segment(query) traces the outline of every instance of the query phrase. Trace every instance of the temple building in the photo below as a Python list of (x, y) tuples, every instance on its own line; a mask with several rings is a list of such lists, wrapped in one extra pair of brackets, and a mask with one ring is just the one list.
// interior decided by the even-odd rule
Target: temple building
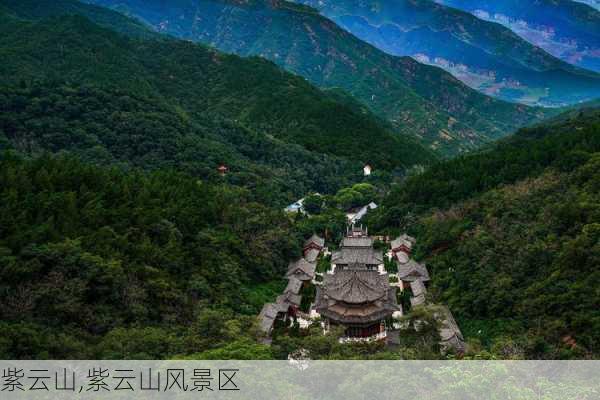
[(301, 291), (303, 287), (310, 285), (316, 274), (316, 264), (315, 262), (323, 248), (325, 240), (316, 235), (314, 235), (305, 242), (303, 254), (306, 257), (290, 263), (285, 277), (288, 279), (288, 283), (282, 294), (276, 298), (276, 302), (265, 304), (258, 316), (261, 329), (269, 338), (277, 320), (284, 324), (297, 316), (302, 300)]
[(353, 226), (348, 232), (347, 236), (343, 239), (340, 245), (340, 249), (332, 254), (331, 262), (332, 266), (332, 273), (346, 269), (353, 265), (361, 265), (367, 270), (379, 271), (381, 273), (385, 273), (383, 252), (374, 250), (373, 245), (373, 239), (367, 235), (367, 231)]
[(395, 313), (401, 312), (401, 308), (397, 303), (395, 287), (390, 287), (388, 275), (383, 267), (383, 253), (373, 249), (373, 241), (362, 228), (353, 227), (341, 243), (340, 250), (332, 254), (332, 268), (324, 277), (322, 285), (318, 285), (314, 308), (324, 321), (326, 329), (332, 326), (343, 326), (345, 330), (345, 337), (349, 339), (385, 338), (388, 322)]
[[(383, 252), (374, 249), (374, 238), (370, 237), (366, 229), (352, 225), (347, 230), (338, 250), (331, 255), (331, 265), (329, 270), (323, 273), (316, 273), (316, 261), (325, 248), (325, 241), (315, 234), (305, 242), (303, 248), (303, 258), (290, 263), (286, 276), (288, 283), (282, 294), (272, 303), (265, 304), (259, 316), (260, 327), (266, 335), (265, 343), (269, 343), (274, 326), (290, 327), (294, 321), (303, 329), (319, 322), (325, 331), (338, 327), (344, 328), (340, 342), (381, 340), (390, 345), (397, 344), (402, 330), (402, 324), (398, 320), (404, 312), (402, 305), (398, 303), (397, 290), (410, 292), (410, 304), (404, 303), (408, 313), (414, 307), (426, 307), (434, 312), (434, 316), (439, 322), (440, 344), (443, 352), (453, 350), (459, 353), (464, 352), (464, 340), (456, 321), (447, 307), (433, 304), (427, 295), (427, 287), (430, 277), (425, 264), (417, 262), (410, 256), (416, 242), (414, 238), (404, 234), (391, 242), (391, 257), (396, 263), (398, 271), (389, 275), (385, 268)], [(315, 292), (302, 289), (314, 285)], [(302, 304), (309, 306), (308, 311), (300, 309)], [(311, 297), (303, 300), (303, 294)]]
[(354, 264), (345, 269), (336, 271), (332, 274), (325, 275), (323, 285), (317, 288), (315, 309), (325, 321), (326, 327), (338, 325), (345, 327), (345, 336), (349, 338), (366, 338), (375, 337), (385, 338), (387, 322), (395, 312), (402, 311), (396, 300), (396, 289), (389, 286), (389, 279), (387, 274), (381, 274), (377, 271), (369, 270), (362, 264)]
[(315, 277), (316, 265), (314, 262), (309, 262), (304, 257), (298, 260), (290, 263), (288, 269), (286, 276), (287, 279), (291, 279), (294, 278), (300, 281), (304, 282), (308, 282), (312, 281)]
[(310, 262), (315, 262), (317, 259), (319, 254), (323, 251), (325, 242), (324, 239), (315, 234), (305, 242), (303, 248), (303, 254), (305, 259)]
[[(420, 295), (414, 294), (416, 289), (420, 294), (422, 285), (425, 290), (425, 284), (431, 280), (425, 264), (420, 263), (411, 258), (411, 253), (413, 248), (416, 243), (416, 239), (406, 234), (404, 234), (391, 242), (391, 255), (397, 266), (397, 276), (399, 280), (401, 290), (411, 288), (415, 297)], [(420, 298), (415, 301), (420, 304), (423, 298)]]
[(400, 257), (409, 257), (416, 242), (416, 239), (406, 234), (405, 233), (391, 242), (391, 249), (393, 257), (397, 259)]
[(396, 263), (398, 271), (397, 275), (402, 284), (402, 287), (410, 286), (411, 283), (417, 280), (425, 283), (430, 281), (430, 277), (427, 269), (425, 264), (419, 263), (412, 259), (410, 259), (403, 263), (397, 261)]
[(383, 254), (371, 248), (357, 248), (345, 247), (333, 253), (331, 261), (333, 266), (333, 271), (340, 271), (348, 268), (352, 265), (361, 265), (368, 270), (384, 272), (384, 265)]
[(303, 282), (298, 279), (294, 277), (293, 277), (289, 279), (288, 284), (284, 290), (284, 293), (288, 293), (299, 294), (302, 288), (303, 284)]
[(289, 304), (283, 303), (266, 303), (263, 307), (258, 317), (259, 319), (261, 329), (268, 337), (272, 331), (277, 320), (284, 321), (288, 318)]

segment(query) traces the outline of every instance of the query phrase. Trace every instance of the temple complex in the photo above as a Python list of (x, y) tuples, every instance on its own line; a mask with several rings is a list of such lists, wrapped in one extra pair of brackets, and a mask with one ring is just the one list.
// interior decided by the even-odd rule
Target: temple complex
[(396, 288), (390, 287), (388, 275), (385, 271), (383, 253), (373, 249), (373, 239), (369, 237), (366, 230), (352, 226), (340, 244), (340, 249), (333, 253), (331, 260), (331, 269), (324, 275), (322, 284), (318, 286), (314, 308), (315, 312), (321, 316), (326, 329), (333, 325), (344, 327), (345, 337), (349, 339), (356, 338), (385, 338), (386, 330), (391, 324), (391, 319), (394, 313), (401, 313), (401, 307), (397, 304), (396, 295)]
[(265, 334), (269, 337), (277, 320), (284, 324), (290, 320), (297, 317), (300, 307), (302, 299), (301, 292), (304, 287), (311, 285), (316, 273), (316, 260), (323, 248), (324, 244), (324, 239), (314, 235), (304, 244), (304, 257), (290, 263), (285, 278), (289, 281), (283, 293), (277, 297), (275, 303), (268, 303), (264, 305), (259, 315), (260, 327)]
[[(259, 316), (263, 331), (269, 336), (277, 320), (289, 324), (296, 320), (303, 329), (318, 320), (325, 332), (334, 327), (342, 327), (344, 332), (339, 341), (384, 341), (393, 345), (392, 331), (397, 338), (400, 325), (397, 320), (414, 307), (426, 306), (431, 307), (440, 324), (441, 349), (464, 351), (464, 339), (448, 307), (432, 305), (428, 297), (427, 288), (430, 278), (426, 265), (416, 261), (410, 256), (417, 241), (406, 233), (391, 241), (388, 254), (389, 262), (396, 263), (397, 273), (390, 273), (385, 269), (386, 257), (381, 250), (376, 250), (374, 237), (369, 236), (366, 228), (350, 225), (337, 250), (331, 253), (331, 263), (326, 271), (316, 272), (317, 261), (321, 255), (329, 253), (322, 238), (314, 234), (305, 242), (303, 248), (303, 257), (290, 263), (285, 277), (288, 283), (283, 293), (274, 302), (265, 305)], [(308, 302), (302, 302), (302, 289), (312, 285), (317, 290), (308, 309)], [(408, 294), (402, 302), (401, 293)], [(299, 309), (302, 303), (305, 313)]]

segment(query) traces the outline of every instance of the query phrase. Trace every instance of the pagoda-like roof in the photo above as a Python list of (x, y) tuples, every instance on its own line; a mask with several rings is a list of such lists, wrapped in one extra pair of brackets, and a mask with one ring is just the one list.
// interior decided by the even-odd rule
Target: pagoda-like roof
[(389, 286), (389, 278), (387, 274), (380, 274), (376, 271), (367, 270), (365, 266), (358, 268), (354, 265), (349, 269), (337, 271), (332, 275), (325, 275), (323, 285), (317, 288), (317, 293), (315, 307), (318, 313), (325, 317), (342, 324), (361, 324), (372, 323), (387, 318), (400, 309), (396, 301), (396, 289)]
[(302, 281), (312, 280), (315, 276), (316, 267), (316, 263), (312, 263), (308, 261), (303, 258), (298, 260), (290, 263), (288, 269), (286, 276), (288, 278), (294, 277), (295, 278)]
[(376, 265), (383, 264), (383, 254), (381, 251), (377, 251), (369, 247), (344, 247), (338, 251), (333, 253), (332, 258), (332, 264), (344, 264), (348, 265), (353, 264), (357, 264)]
[(341, 301), (337, 301), (327, 296), (327, 287), (317, 287), (315, 310), (322, 316), (340, 324), (368, 324), (382, 320), (391, 317), (395, 311), (401, 310), (396, 301), (396, 288), (389, 287), (384, 297), (373, 302), (367, 303), (360, 305), (354, 305)]
[(373, 271), (356, 269), (351, 269), (336, 272), (332, 275), (325, 275), (324, 284), (327, 290), (326, 294), (331, 299), (344, 302), (350, 304), (362, 304), (375, 301), (385, 297), (389, 286), (388, 276), (379, 274), (377, 271)]

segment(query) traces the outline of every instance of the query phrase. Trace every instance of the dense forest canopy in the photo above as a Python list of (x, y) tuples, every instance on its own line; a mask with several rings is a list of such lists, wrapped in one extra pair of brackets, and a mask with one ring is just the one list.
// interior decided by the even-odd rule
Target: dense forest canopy
[[(550, 166), (567, 170), (577, 166), (593, 153), (600, 149), (600, 135), (598, 135), (598, 126), (600, 122), (600, 113), (597, 108), (569, 111), (545, 123), (520, 130), (514, 135), (502, 140), (479, 153), (436, 164), (423, 173), (412, 177), (403, 184), (397, 186), (385, 200), (386, 212), (401, 215), (397, 208), (408, 207), (408, 211), (419, 211), (448, 206), (502, 184), (513, 183), (521, 179), (538, 175)], [(399, 221), (391, 215), (385, 218), (384, 224), (391, 225)]]
[(216, 182), (223, 180), (217, 174), (216, 168), (223, 162), (231, 170), (225, 179), (230, 183), (252, 188), (252, 195), (259, 199), (281, 205), (311, 190), (328, 191), (360, 179), (361, 166), (359, 162), (312, 152), (299, 145), (290, 144), (270, 138), (225, 120), (191, 119), (180, 113), (172, 105), (152, 98), (136, 95), (116, 89), (102, 89), (97, 86), (47, 82), (3, 89), (0, 94), (0, 147), (9, 147), (34, 156), (47, 152), (72, 152), (88, 162), (102, 165), (114, 163), (125, 168), (138, 167), (149, 170), (173, 168)]
[(28, 161), (13, 153), (3, 153), (0, 159), (0, 333), (0, 357), (7, 359), (151, 359), (176, 358), (205, 359), (286, 359), (289, 353), (301, 348), (308, 349), (313, 358), (338, 359), (438, 357), (435, 331), (424, 335), (408, 330), (405, 339), (408, 347), (389, 352), (381, 343), (349, 345), (339, 343), (337, 330), (324, 335), (319, 327), (301, 334), (296, 327), (288, 334), (279, 336), (271, 346), (261, 345), (256, 316), (263, 304), (278, 295), (285, 286), (283, 279), (288, 261), (297, 258), (301, 251), (302, 240), (317, 231), (341, 232), (345, 225), (345, 214), (333, 211), (314, 218), (293, 221), (282, 212), (254, 202), (247, 190), (225, 184), (211, 184), (175, 171), (147, 172), (89, 165), (71, 157), (43, 157)]
[[(233, 314), (255, 316), (262, 305), (260, 285), (279, 281), (286, 268), (287, 261), (300, 251), (301, 236), (295, 232), (289, 219), (281, 213), (252, 201), (246, 190), (223, 184), (209, 184), (180, 173), (163, 171), (150, 174), (137, 171), (125, 172), (119, 169), (94, 167), (71, 158), (40, 158), (34, 161), (26, 161), (6, 153), (0, 161), (0, 329), (0, 353), (3, 358), (71, 357), (107, 357), (106, 349), (95, 350), (93, 345), (131, 329), (140, 329), (150, 334), (181, 332), (215, 309), (232, 318)], [(192, 353), (208, 349), (217, 341), (207, 336), (209, 344), (178, 351)], [(172, 353), (164, 348), (152, 356), (162, 357)], [(251, 325), (253, 318), (248, 316), (246, 323)]]
[(600, 180), (600, 109), (569, 112), (546, 124), (525, 129), (485, 152), (439, 164), (395, 189), (370, 219), (371, 224), (384, 231), (396, 232), (407, 229), (418, 237), (417, 256), (426, 261), (433, 279), (432, 293), (440, 301), (449, 305), (468, 339), (499, 357), (543, 358), (597, 357), (599, 351), (600, 295)]
[[(401, 174), (415, 164), (427, 165), (436, 157), (411, 139), (393, 134), (385, 123), (372, 116), (365, 108), (339, 91), (323, 92), (303, 79), (285, 72), (270, 62), (257, 58), (246, 59), (221, 53), (203, 46), (167, 38), (148, 40), (127, 37), (103, 28), (80, 16), (68, 16), (34, 22), (25, 21), (2, 12), (1, 71), (3, 118), (0, 128), (16, 149), (27, 152), (58, 149), (75, 152), (90, 160), (104, 162), (108, 159), (144, 167), (174, 166), (193, 173), (214, 170), (219, 163), (232, 163), (232, 171), (240, 173), (235, 183), (244, 184), (244, 172), (252, 177), (247, 186), (252, 187), (259, 176), (263, 181), (272, 177), (296, 197), (304, 190), (332, 191), (341, 187), (335, 180), (340, 176), (342, 185), (358, 179), (361, 164), (369, 162), (384, 172)], [(114, 136), (136, 138), (134, 143), (114, 143)]]

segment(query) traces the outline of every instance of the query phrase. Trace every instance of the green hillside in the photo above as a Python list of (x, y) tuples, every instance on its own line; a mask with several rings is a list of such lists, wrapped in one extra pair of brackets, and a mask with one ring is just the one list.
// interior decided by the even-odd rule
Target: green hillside
[(259, 0), (248, 2), (221, 0), (199, 0), (176, 2), (121, 0), (93, 0), (96, 4), (109, 6), (136, 17), (160, 31), (182, 38), (208, 44), (224, 51), (244, 56), (253, 55), (264, 57), (322, 87), (341, 87), (361, 101), (379, 116), (390, 122), (398, 132), (415, 137), (445, 155), (455, 155), (475, 148), (512, 132), (517, 128), (547, 115), (542, 110), (495, 100), (471, 89), (441, 69), (420, 64), (411, 58), (391, 56), (360, 40), (321, 15), (314, 9), (280, 0), (274, 1)]
[(262, 305), (261, 293), (270, 293), (265, 282), (277, 285), (289, 259), (299, 252), (300, 241), (287, 217), (254, 201), (248, 191), (228, 185), (200, 183), (196, 178), (178, 173), (161, 171), (153, 174), (87, 165), (71, 158), (42, 158), (27, 162), (8, 154), (0, 158), (0, 356), (4, 359), (154, 359), (209, 350), (226, 342), (252, 337), (254, 317)]
[(0, 9), (13, 14), (20, 18), (33, 20), (66, 15), (78, 15), (86, 17), (93, 21), (97, 24), (104, 27), (110, 28), (120, 33), (141, 38), (156, 38), (160, 36), (149, 27), (145, 26), (138, 21), (128, 18), (117, 12), (95, 7), (89, 5), (78, 1), (68, 0), (38, 1), (40, 0), (2, 0), (0, 3)]
[(3, 36), (0, 51), (3, 62), (0, 66), (0, 98), (5, 111), (0, 118), (0, 130), (14, 149), (34, 154), (44, 151), (73, 151), (90, 161), (101, 162), (113, 161), (153, 169), (172, 166), (207, 178), (221, 162), (232, 168), (231, 182), (250, 187), (263, 183), (269, 185), (263, 192), (283, 196), (287, 200), (311, 190), (330, 191), (359, 178), (362, 164), (368, 162), (383, 171), (400, 173), (414, 164), (427, 164), (435, 157), (412, 139), (398, 136), (363, 107), (336, 93), (325, 93), (302, 79), (283, 71), (273, 64), (258, 58), (245, 59), (231, 55), (226, 55), (200, 45), (170, 39), (142, 40), (123, 36), (94, 24), (83, 17), (71, 16), (31, 22), (3, 14), (0, 32)]
[(409, 181), (391, 194), (370, 222), (381, 230), (397, 231), (407, 229), (415, 233), (419, 241), (417, 256), (426, 261), (433, 279), (432, 291), (438, 300), (450, 306), (474, 351), (481, 345), (496, 357), (545, 358), (598, 357), (600, 318), (597, 305), (600, 301), (600, 223), (600, 109), (569, 112), (547, 124), (526, 129), (486, 152), (444, 163)]

